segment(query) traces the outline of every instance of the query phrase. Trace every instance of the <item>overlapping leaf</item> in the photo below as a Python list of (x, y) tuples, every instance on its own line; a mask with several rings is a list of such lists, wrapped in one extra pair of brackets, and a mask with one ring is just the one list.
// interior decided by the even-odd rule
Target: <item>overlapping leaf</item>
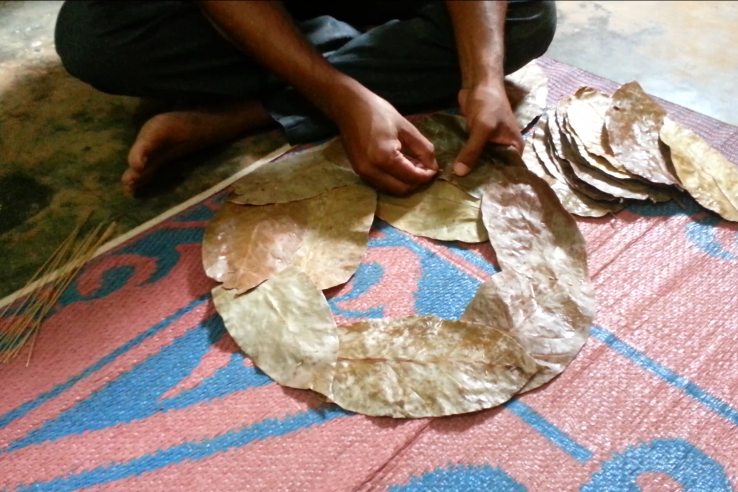
[(570, 99), (567, 111), (567, 115), (570, 126), (588, 152), (603, 158), (617, 171), (624, 173), (629, 173), (616, 158), (609, 146), (605, 129), (605, 117), (610, 104), (610, 97), (590, 87), (580, 87)]
[(242, 206), (226, 202), (208, 224), (204, 236), (202, 249), (204, 266), (206, 274), (215, 280), (223, 283), (225, 289), (235, 289), (240, 293), (247, 291), (287, 267), (300, 246), (309, 221), (303, 210), (304, 205), (296, 202), (257, 207), (253, 206)]
[(345, 409), (373, 416), (414, 417), (442, 416), (476, 411), (502, 404), (518, 392), (530, 379), (536, 370), (536, 364), (512, 337), (493, 327), (457, 321), (449, 321), (430, 316), (420, 316), (401, 319), (383, 319), (366, 321), (338, 328), (340, 342), (332, 389), (334, 401)]
[(303, 270), (322, 290), (347, 282), (353, 274), (357, 270), (368, 244), (368, 234), (374, 218), (374, 212), (377, 206), (377, 196), (375, 191), (365, 185), (348, 185), (306, 202), (309, 212), (309, 222), (301, 246), (295, 253), (293, 264)]
[(349, 168), (342, 167), (332, 162), (326, 158), (323, 152), (323, 147), (316, 147), (261, 166), (238, 181), (234, 185), (234, 196), (229, 199), (231, 202), (246, 205), (259, 205), (297, 201), (313, 197), (332, 189), (350, 184), (358, 183), (362, 180)]
[[(563, 180), (559, 180), (548, 172), (548, 168), (553, 167), (552, 163), (545, 167), (540, 156), (535, 148), (544, 148), (544, 134), (542, 128), (536, 127), (528, 139), (522, 158), (526, 168), (545, 181), (552, 189), (566, 210), (575, 215), (586, 217), (601, 217), (609, 213), (616, 212), (623, 205), (612, 202), (600, 203), (569, 187)], [(543, 157), (549, 159), (548, 154), (542, 153)]]
[[(498, 169), (498, 178), (486, 190), (482, 205), (485, 226), (490, 232), (490, 239), (503, 273), (494, 276), (483, 284), (466, 310), (462, 320), (495, 326), (499, 319), (511, 319), (511, 333), (537, 362), (541, 369), (526, 385), (524, 390), (530, 390), (543, 384), (560, 373), (577, 354), (587, 339), (595, 308), (593, 288), (589, 280), (584, 240), (573, 219), (563, 208), (552, 190), (544, 181), (525, 169), (510, 167)], [(505, 317), (499, 314), (507, 310)]]
[(418, 129), (434, 146), (434, 150), (437, 162), (442, 172), (451, 171), (456, 158), (466, 142), (468, 136), (466, 123), (463, 117), (444, 113), (435, 113), (419, 120), (414, 124)]
[(331, 397), (331, 387), (339, 344), (338, 335), (330, 308), (324, 296), (307, 275), (295, 267), (288, 267), (247, 294), (237, 296), (235, 291), (229, 291), (220, 286), (213, 289), (213, 299), (218, 313), (222, 316), (226, 328), (236, 342), (261, 370), (281, 385), (302, 389), (310, 389)]
[(672, 166), (667, 155), (659, 144), (659, 131), (667, 114), (665, 110), (648, 96), (636, 81), (621, 86), (612, 96), (611, 103), (606, 112), (606, 126), (609, 145), (617, 159), (629, 172), (642, 177), (651, 182), (669, 185), (679, 183), (671, 170)]
[(293, 264), (307, 273), (322, 290), (346, 282), (358, 267), (365, 250), (376, 204), (376, 192), (363, 185), (355, 184), (341, 187), (306, 200), (262, 206), (243, 206), (226, 203), (208, 225), (203, 242), (203, 260), (206, 272), (211, 277), (223, 283), (224, 288), (245, 292), (289, 266)]
[(458, 176), (453, 171), (453, 164), (468, 138), (465, 121), (462, 117), (441, 113), (437, 113), (424, 118), (416, 124), (421, 133), (433, 143), (437, 162), (438, 162), (441, 172), (438, 179), (447, 181), (474, 197), (481, 199), (484, 188), (491, 178), (492, 170), (495, 166), (507, 164), (508, 157), (506, 149), (498, 149), (491, 146), (485, 149), (471, 172), (464, 176)]
[(454, 240), (475, 243), (487, 240), (487, 233), (482, 223), (480, 201), (448, 182), (437, 180), (430, 185), (406, 197), (396, 197), (380, 193), (377, 209), (377, 216), (397, 228), (412, 234), (440, 240)]
[(544, 144), (551, 163), (556, 167), (558, 172), (564, 179), (571, 188), (577, 190), (593, 199), (603, 201), (616, 201), (618, 198), (581, 179), (574, 170), (571, 163), (566, 157), (564, 151), (564, 145), (561, 132), (555, 118), (555, 113), (551, 113), (543, 122), (543, 129), (545, 137)]
[(738, 222), (738, 168), (717, 151), (709, 146), (702, 138), (667, 117), (663, 120), (663, 125), (660, 130), (660, 138), (670, 149), (672, 162), (682, 186), (704, 207), (717, 213), (725, 219), (731, 221)]
[(525, 129), (536, 117), (543, 113), (546, 106), (548, 91), (548, 79), (538, 63), (532, 61), (517, 71), (505, 77), (505, 89), (517, 122), (521, 129)]
[[(567, 101), (565, 100), (560, 103), (555, 112), (556, 129), (551, 128), (552, 133), (556, 132), (558, 137), (557, 154), (568, 161), (574, 174), (580, 180), (597, 189), (614, 197), (619, 198), (642, 200), (649, 198), (648, 188), (643, 184), (636, 182), (629, 182), (617, 179), (590, 164), (575, 151), (574, 145), (567, 131), (566, 119)], [(550, 126), (554, 123), (549, 121)]]
[(321, 152), (325, 158), (337, 166), (347, 169), (352, 169), (351, 163), (345, 149), (342, 141), (340, 137), (336, 137), (321, 146)]

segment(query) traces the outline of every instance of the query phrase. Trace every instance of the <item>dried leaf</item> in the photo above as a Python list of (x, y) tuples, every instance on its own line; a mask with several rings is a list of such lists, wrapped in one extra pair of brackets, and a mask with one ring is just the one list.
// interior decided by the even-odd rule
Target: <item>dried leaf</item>
[(738, 222), (738, 168), (717, 151), (709, 146), (705, 141), (693, 132), (666, 117), (660, 131), (660, 136), (663, 142), (670, 148), (671, 158), (682, 186), (702, 205), (706, 208), (717, 213), (726, 220)]
[(261, 166), (238, 181), (234, 185), (234, 192), (235, 196), (230, 198), (231, 202), (240, 204), (259, 205), (297, 201), (313, 197), (337, 187), (361, 182), (361, 178), (351, 170), (335, 164), (327, 159), (323, 153), (324, 148), (313, 148)]
[(499, 330), (477, 324), (443, 320), (432, 316), (372, 320), (338, 328), (340, 342), (332, 389), (334, 401), (344, 409), (374, 416), (413, 417), (442, 416), (476, 411), (500, 405), (516, 394), (536, 372), (536, 365), (515, 340)]
[(625, 181), (616, 179), (595, 167), (591, 166), (574, 150), (572, 142), (567, 132), (566, 117), (566, 99), (560, 102), (555, 112), (555, 121), (559, 131), (562, 157), (568, 161), (576, 177), (582, 181), (601, 191), (617, 198), (644, 200), (649, 199), (648, 187), (642, 183)]
[(490, 240), (503, 273), (494, 276), (482, 285), (461, 319), (501, 327), (499, 319), (510, 319), (512, 323), (510, 332), (540, 365), (540, 371), (525, 385), (526, 391), (542, 385), (564, 370), (585, 343), (595, 311), (594, 293), (588, 274), (584, 239), (571, 216), (564, 210), (553, 191), (544, 181), (525, 169), (509, 167), (498, 169), (498, 179), (487, 187), (482, 204), (485, 225), (490, 233)]
[(334, 164), (340, 167), (351, 170), (352, 167), (344, 146), (340, 137), (335, 137), (322, 146), (322, 152), (324, 157)]
[(347, 282), (359, 266), (368, 244), (368, 234), (372, 224), (377, 206), (377, 193), (372, 189), (363, 185), (350, 185), (335, 190), (305, 202), (309, 209), (309, 224), (300, 247), (297, 251), (292, 263), (308, 274), (313, 281), (323, 290)]
[(415, 125), (424, 136), (433, 143), (437, 163), (442, 171), (451, 171), (456, 158), (468, 139), (468, 135), (465, 121), (463, 117), (442, 113), (435, 113), (420, 120)]
[(476, 199), (480, 200), (484, 193), (484, 189), (489, 182), (494, 172), (495, 167), (502, 165), (498, 160), (491, 162), (484, 158), (480, 158), (470, 173), (462, 177), (454, 174), (451, 167), (447, 168), (439, 177), (440, 180), (447, 181)]
[(447, 241), (455, 240), (473, 243), (485, 241), (488, 237), (481, 218), (480, 201), (446, 181), (436, 180), (430, 185), (406, 197), (398, 197), (380, 194), (377, 209), (377, 216), (397, 228), (412, 234)]
[(633, 175), (625, 171), (622, 171), (613, 166), (610, 161), (600, 155), (594, 154), (588, 151), (580, 138), (571, 125), (570, 119), (568, 115), (568, 111), (572, 103), (572, 97), (565, 104), (565, 108), (563, 122), (565, 126), (565, 132), (573, 150), (579, 159), (583, 161), (590, 166), (615, 179), (620, 180), (631, 180), (636, 179)]
[(555, 113), (550, 113), (549, 117), (541, 124), (545, 135), (544, 143), (551, 162), (556, 166), (560, 175), (562, 175), (566, 183), (573, 189), (577, 190), (593, 199), (600, 201), (616, 201), (618, 199), (612, 195), (603, 191), (587, 182), (580, 179), (573, 169), (571, 164), (564, 156), (564, 150), (561, 132), (555, 120)]
[(452, 168), (456, 158), (468, 139), (465, 120), (461, 117), (442, 113), (436, 113), (420, 120), (416, 125), (423, 135), (433, 143), (437, 162), (442, 171), (438, 179), (450, 182), (472, 196), (481, 199), (484, 188), (490, 179), (493, 167), (509, 164), (510, 158), (508, 149), (501, 149), (490, 146), (485, 150), (470, 173), (463, 177), (455, 175)]
[(636, 81), (621, 86), (612, 96), (611, 104), (606, 111), (606, 124), (608, 143), (617, 159), (628, 171), (649, 181), (669, 185), (679, 183), (671, 171), (672, 166), (659, 144), (659, 131), (667, 114), (665, 110), (648, 96)]
[(566, 183), (566, 179), (558, 166), (554, 161), (555, 156), (551, 144), (549, 140), (550, 136), (550, 131), (548, 128), (548, 119), (545, 114), (538, 122), (530, 140), (531, 146), (546, 172), (560, 182)]
[(208, 276), (223, 283), (225, 289), (236, 289), (241, 294), (293, 264), (304, 270), (322, 290), (346, 282), (358, 267), (368, 242), (368, 235), (376, 205), (376, 193), (366, 186), (355, 184), (333, 189), (329, 192), (303, 201), (261, 206), (244, 206), (226, 203), (208, 225), (203, 242), (203, 263)]
[(643, 178), (631, 174), (626, 171), (622, 171), (613, 166), (612, 162), (618, 162), (613, 158), (608, 159), (600, 155), (593, 154), (587, 150), (582, 141), (571, 125), (570, 119), (568, 113), (570, 105), (567, 108), (567, 112), (564, 122), (572, 149), (583, 165), (585, 164), (607, 175), (613, 179), (619, 182), (628, 189), (647, 194), (649, 199), (655, 202), (664, 202), (669, 201), (672, 197), (671, 193), (667, 190), (650, 186), (651, 182), (644, 182)]
[(567, 118), (570, 126), (588, 152), (603, 158), (616, 170), (623, 173), (628, 172), (616, 158), (607, 144), (607, 135), (605, 131), (605, 116), (610, 104), (610, 97), (592, 88), (586, 87), (580, 87), (570, 99), (567, 109)]
[(213, 289), (213, 298), (217, 311), (222, 317), (227, 330), (242, 350), (253, 360), (254, 364), (281, 385), (302, 389), (310, 389), (331, 397), (331, 386), (339, 342), (336, 326), (329, 306), (323, 294), (305, 273), (294, 267), (289, 267), (250, 292), (241, 296), (220, 286)]
[[(520, 273), (526, 272), (540, 264), (550, 264), (555, 270), (563, 269), (568, 272), (574, 272), (581, 277), (586, 278), (586, 252), (584, 246), (584, 240), (572, 216), (565, 211), (549, 186), (542, 180), (526, 169), (515, 167), (506, 167), (497, 169), (497, 179), (488, 186), (483, 199), (483, 212), (484, 224), (488, 231), (494, 231), (494, 236), (489, 239), (496, 251), (498, 261), (501, 267), (510, 268)], [(548, 256), (543, 253), (561, 250), (567, 252), (566, 261), (557, 254)], [(525, 255), (521, 253), (530, 253), (534, 256)], [(558, 261), (552, 262), (553, 257)]]
[(537, 126), (530, 137), (523, 154), (522, 159), (525, 164), (526, 168), (548, 183), (566, 210), (575, 215), (586, 217), (601, 217), (609, 213), (613, 213), (621, 209), (624, 205), (611, 202), (600, 203), (577, 191), (572, 189), (563, 181), (558, 180), (548, 172), (546, 168), (554, 165), (544, 166), (539, 154), (535, 151), (536, 147), (541, 148), (545, 145), (542, 141), (544, 137), (543, 130)]
[(548, 91), (548, 79), (542, 69), (536, 62), (532, 61), (517, 71), (505, 77), (505, 89), (517, 122), (521, 129), (525, 129), (535, 118), (542, 114), (546, 106)]
[(295, 202), (262, 206), (242, 206), (226, 202), (208, 224), (204, 236), (202, 250), (204, 267), (207, 275), (215, 280), (223, 283), (225, 289), (236, 289), (240, 293), (251, 289), (288, 266), (301, 244), (308, 222), (303, 203)]

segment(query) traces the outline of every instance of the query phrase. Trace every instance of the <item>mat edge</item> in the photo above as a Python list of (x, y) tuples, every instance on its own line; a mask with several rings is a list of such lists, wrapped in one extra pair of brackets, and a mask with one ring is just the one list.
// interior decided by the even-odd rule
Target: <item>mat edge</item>
[[(281, 156), (295, 148), (295, 146), (285, 144), (227, 178), (208, 189), (175, 206), (119, 236), (98, 248), (90, 259), (91, 260), (111, 250), (132, 238), (146, 231), (195, 204), (204, 200), (228, 187), (241, 178), (254, 171), (263, 165)], [(0, 300), (0, 309), (8, 305), (42, 285), (52, 281), (58, 277), (64, 269), (63, 267), (10, 294)]]

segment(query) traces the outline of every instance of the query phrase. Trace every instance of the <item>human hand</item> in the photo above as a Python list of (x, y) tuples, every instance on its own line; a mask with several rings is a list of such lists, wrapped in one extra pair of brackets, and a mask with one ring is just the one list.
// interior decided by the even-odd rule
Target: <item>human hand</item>
[(487, 143), (494, 143), (506, 146), (512, 146), (522, 155), (524, 145), (520, 130), (518, 126), (502, 83), (498, 84), (480, 85), (461, 90), (458, 97), (462, 115), (466, 118), (469, 135), (467, 142), (460, 152), (454, 165), (454, 173), (460, 176), (468, 174), (473, 168)]
[(438, 172), (438, 165), (435, 159), (433, 144), (427, 139), (387, 101), (365, 89), (356, 97), (348, 98), (336, 118), (344, 145), (355, 172), (366, 181), (382, 190), (395, 195), (407, 194), (421, 184), (430, 181)]

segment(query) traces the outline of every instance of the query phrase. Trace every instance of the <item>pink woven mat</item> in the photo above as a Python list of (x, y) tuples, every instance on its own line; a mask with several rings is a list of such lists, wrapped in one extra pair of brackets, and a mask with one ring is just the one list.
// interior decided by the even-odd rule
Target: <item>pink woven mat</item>
[[(209, 292), (214, 285), (201, 270), (200, 247), (204, 228), (226, 195), (222, 192), (143, 233), (93, 261), (63, 297), (37, 340), (32, 364), (26, 369), (24, 356), (0, 370), (0, 488), (6, 490), (254, 490), (529, 491), (733, 490), (738, 470), (738, 229), (693, 204), (634, 205), (611, 218), (577, 220), (587, 240), (590, 269), (597, 293), (598, 313), (590, 340), (566, 372), (551, 383), (500, 408), (466, 416), (402, 421), (357, 416), (319, 402), (304, 392), (281, 388), (252, 366), (230, 339), (212, 305)], [(490, 248), (417, 239), (377, 221), (361, 268), (350, 283), (328, 293), (338, 323), (371, 317), (431, 314), (457, 319), (483, 279), (496, 272)], [(694, 129), (733, 161), (738, 161), (738, 129), (670, 104), (664, 104), (675, 119)], [(616, 84), (550, 60), (541, 61), (551, 80), (551, 102), (585, 84), (610, 92)]]

